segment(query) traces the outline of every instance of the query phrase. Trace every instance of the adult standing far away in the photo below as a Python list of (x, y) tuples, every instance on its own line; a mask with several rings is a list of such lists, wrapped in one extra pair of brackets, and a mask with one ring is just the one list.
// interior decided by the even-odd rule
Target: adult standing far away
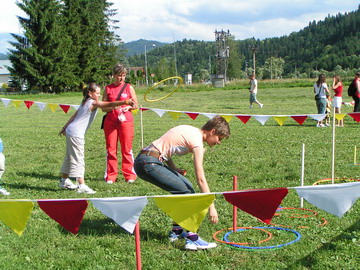
[(255, 79), (255, 74), (251, 74), (249, 78), (250, 80), (250, 86), (249, 90), (250, 94), (250, 109), (254, 108), (252, 104), (254, 103), (258, 104), (261, 109), (263, 106), (257, 99), (256, 95), (257, 95), (258, 88), (258, 84), (256, 78)]
[(116, 64), (113, 68), (113, 76), (114, 82), (111, 84), (106, 86), (102, 101), (111, 101), (132, 99), (134, 102), (133, 106), (126, 105), (118, 107), (114, 107), (102, 110), (107, 113), (104, 122), (104, 131), (106, 142), (106, 148), (107, 152), (106, 161), (105, 181), (110, 185), (116, 181), (118, 174), (118, 142), (120, 142), (122, 158), (122, 173), (126, 182), (129, 183), (134, 183), (136, 179), (136, 174), (133, 167), (134, 161), (132, 149), (132, 144), (134, 136), (134, 124), (133, 117), (131, 110), (138, 108), (138, 104), (136, 94), (134, 88), (129, 84), (125, 82), (127, 71), (126, 67), (121, 64)]
[[(333, 77), (333, 81), (332, 88), (335, 93), (333, 101), (333, 105), (335, 109), (335, 113), (339, 113), (341, 112), (342, 98), (343, 89), (343, 85), (340, 79), (340, 75), (336, 75)], [(337, 122), (336, 126), (342, 127), (344, 126), (343, 121), (343, 119), (339, 120), (336, 120)]]
[(353, 97), (354, 102), (355, 102), (354, 108), (354, 112), (360, 112), (360, 72), (357, 72), (353, 81), (354, 85), (356, 89), (356, 93)]
[[(314, 85), (314, 89), (316, 104), (318, 112), (318, 114), (325, 114), (326, 112), (327, 97), (330, 94), (326, 82), (325, 83), (326, 78), (325, 74), (320, 74), (317, 81)], [(325, 125), (323, 125), (323, 121), (322, 120), (317, 122), (317, 127), (325, 127)]]

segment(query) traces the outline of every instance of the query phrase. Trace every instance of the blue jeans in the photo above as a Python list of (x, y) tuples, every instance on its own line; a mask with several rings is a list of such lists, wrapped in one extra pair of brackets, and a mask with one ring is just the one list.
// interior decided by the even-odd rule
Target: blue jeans
[(327, 102), (326, 98), (319, 98), (321, 99), (317, 99), (316, 102), (317, 107), (318, 111), (318, 114), (325, 114), (326, 110), (326, 104)]
[(190, 181), (182, 175), (172, 169), (161, 162), (156, 158), (146, 154), (139, 154), (136, 158), (134, 164), (134, 168), (136, 173), (138, 177), (159, 187), (164, 190), (168, 191), (173, 194), (184, 194), (195, 193), (195, 192)]

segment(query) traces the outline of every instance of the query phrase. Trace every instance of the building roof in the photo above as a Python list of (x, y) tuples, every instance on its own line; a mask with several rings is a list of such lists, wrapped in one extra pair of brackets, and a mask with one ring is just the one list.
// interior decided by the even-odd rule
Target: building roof
[(10, 72), (7, 67), (9, 66), (10, 68), (12, 65), (10, 60), (0, 60), (0, 75), (10, 75)]

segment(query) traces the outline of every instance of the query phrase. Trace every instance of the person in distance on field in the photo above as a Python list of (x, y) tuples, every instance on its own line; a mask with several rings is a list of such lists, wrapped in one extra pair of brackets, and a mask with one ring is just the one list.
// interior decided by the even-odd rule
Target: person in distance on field
[(263, 106), (263, 104), (258, 101), (256, 96), (257, 94), (258, 89), (258, 85), (257, 81), (255, 77), (255, 74), (251, 74), (249, 77), (250, 81), (250, 86), (249, 90), (250, 94), (250, 109), (254, 108), (253, 107), (253, 103), (256, 103), (261, 109)]
[(10, 195), (10, 191), (9, 193), (3, 186), (2, 188), (1, 181), (2, 175), (4, 174), (5, 168), (5, 157), (3, 153), (3, 143), (1, 137), (0, 139), (0, 194), (5, 195)]
[[(193, 161), (196, 179), (201, 193), (209, 193), (210, 189), (206, 180), (203, 167), (203, 159), (205, 150), (203, 144), (205, 142), (211, 147), (215, 145), (220, 144), (221, 140), (230, 136), (230, 129), (228, 124), (224, 118), (220, 116), (216, 116), (207, 122), (201, 129), (188, 125), (181, 125), (171, 129), (158, 139), (154, 141), (148, 146), (142, 149), (135, 160), (134, 167), (137, 174), (140, 178), (173, 194), (183, 194), (196, 193), (191, 183), (188, 179), (184, 177), (184, 170), (177, 168), (172, 158), (175, 155), (184, 155), (189, 153), (193, 153)], [(169, 240), (172, 242), (182, 238), (186, 239), (185, 250), (194, 250), (207, 249), (216, 247), (216, 243), (209, 243), (203, 240), (195, 233), (186, 231), (179, 225), (173, 223), (173, 227), (169, 234)], [(218, 214), (213, 203), (209, 208), (209, 218), (212, 223), (218, 223)]]
[[(333, 78), (333, 81), (332, 88), (335, 94), (333, 100), (333, 105), (335, 109), (335, 113), (341, 113), (342, 100), (343, 86), (342, 81), (341, 83), (340, 77), (339, 75), (335, 75)], [(341, 127), (343, 127), (344, 126), (343, 121), (343, 119), (339, 120), (335, 120), (337, 121), (336, 126)]]
[(353, 95), (353, 99), (355, 103), (354, 108), (354, 112), (360, 112), (360, 72), (357, 72), (353, 81), (356, 88), (356, 93), (354, 97)]
[[(325, 114), (326, 112), (327, 97), (330, 94), (326, 82), (326, 78), (325, 74), (320, 74), (317, 81), (314, 85), (314, 90), (316, 103), (318, 114)], [(317, 122), (317, 127), (325, 127), (325, 125), (323, 125), (323, 121), (322, 120)]]

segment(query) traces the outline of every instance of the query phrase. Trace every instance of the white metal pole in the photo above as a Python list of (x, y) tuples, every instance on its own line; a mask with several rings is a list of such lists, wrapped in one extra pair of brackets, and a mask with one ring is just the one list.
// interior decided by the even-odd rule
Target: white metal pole
[(141, 136), (141, 149), (145, 148), (144, 147), (143, 131), (143, 118), (142, 111), (143, 113), (142, 108), (142, 107), (140, 104), (140, 120)]
[[(301, 167), (301, 177), (300, 182), (301, 180), (301, 186), (304, 186), (304, 169), (305, 153), (305, 144), (302, 144), (302, 150)], [(303, 208), (303, 204), (304, 200), (302, 196), (300, 199), (300, 207)]]
[(333, 109), (333, 118), (332, 125), (333, 123), (332, 130), (332, 184), (334, 184), (335, 167), (335, 117), (335, 106)]
[(358, 147), (354, 146), (354, 165), (357, 165), (357, 148)]

